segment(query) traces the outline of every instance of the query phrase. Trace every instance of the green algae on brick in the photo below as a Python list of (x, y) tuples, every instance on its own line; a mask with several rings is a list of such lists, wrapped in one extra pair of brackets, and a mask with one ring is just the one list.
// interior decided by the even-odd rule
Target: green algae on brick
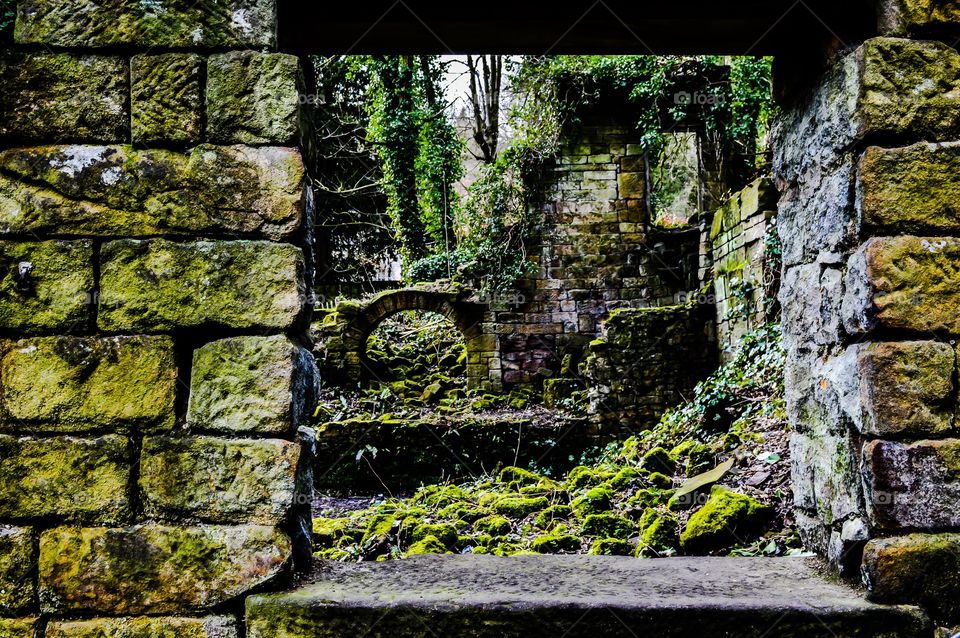
[[(177, 372), (171, 339), (167, 337), (137, 337), (95, 338), (75, 337), (45, 337), (9, 342), (0, 359), (0, 402), (9, 418), (0, 417), (0, 431), (20, 433), (30, 431), (59, 432), (79, 432), (87, 430), (124, 430), (132, 427), (154, 431), (173, 428)], [(45, 380), (38, 386), (37, 379)]]
[(39, 576), (41, 609), (47, 613), (97, 613), (115, 615), (161, 614), (201, 612), (235, 598), (272, 580), (284, 572), (291, 555), (291, 542), (287, 535), (274, 527), (254, 525), (178, 527), (145, 524), (125, 529), (61, 527), (42, 532), (40, 540)]
[(715, 485), (706, 503), (690, 517), (680, 537), (681, 546), (687, 553), (699, 553), (721, 548), (758, 530), (771, 513), (770, 508), (749, 496), (737, 493)]
[(195, 618), (163, 616), (161, 617), (139, 617), (101, 618), (81, 620), (54, 620), (48, 623), (44, 638), (236, 638), (238, 634), (238, 620), (231, 616), (210, 616)]
[(29, 242), (0, 241), (0, 328), (28, 333), (73, 333), (86, 330), (94, 298), (93, 248), (90, 240)]
[(301, 446), (297, 443), (281, 440), (227, 440), (203, 436), (199, 437), (147, 437), (143, 443), (139, 480), (146, 517), (162, 520), (194, 520), (217, 523), (245, 523), (278, 524), (287, 518), (296, 503), (301, 465)]
[(29, 612), (33, 604), (35, 591), (33, 579), (33, 570), (36, 559), (34, 549), (33, 529), (28, 527), (15, 527), (0, 524), (0, 616), (14, 616)]
[(131, 452), (127, 438), (109, 434), (92, 440), (69, 437), (35, 438), (0, 435), (0, 512), (0, 517), (19, 519), (54, 517), (61, 520), (110, 524), (123, 523), (129, 514), (128, 486), (131, 469)]
[(312, 354), (282, 335), (267, 337), (235, 337), (208, 343), (194, 352), (191, 381), (191, 388), (187, 419), (189, 426), (203, 430), (228, 433), (247, 432), (282, 434), (292, 432), (309, 418), (316, 394), (317, 374)]
[(202, 84), (204, 59), (199, 55), (187, 53), (165, 53), (157, 55), (138, 55), (133, 57), (130, 64), (131, 84), (131, 107), (132, 139), (134, 143), (192, 143), (200, 140), (202, 133)]
[(262, 241), (206, 241), (179, 243), (157, 240), (120, 240), (105, 243), (101, 251), (102, 264), (99, 327), (104, 330), (163, 331), (178, 328), (216, 327), (286, 329), (294, 325), (305, 311), (307, 298), (302, 250), (296, 246)]

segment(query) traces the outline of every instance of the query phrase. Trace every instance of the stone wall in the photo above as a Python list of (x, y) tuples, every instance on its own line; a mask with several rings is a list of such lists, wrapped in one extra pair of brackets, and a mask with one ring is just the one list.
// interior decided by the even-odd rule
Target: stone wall
[(18, 3), (14, 46), (0, 57), (0, 387), (0, 636), (31, 638), (41, 616), (48, 635), (183, 635), (225, 638), (239, 635), (237, 597), (284, 578), (309, 550), (311, 436), (297, 431), (315, 394), (315, 365), (300, 339), (309, 318), (309, 264), (303, 250), (309, 239), (305, 170), (297, 147), (298, 60), (270, 52), (277, 40), (273, 0), (229, 0), (217, 3), (99, 3), (88, 0), (26, 0)]
[(731, 359), (740, 340), (745, 334), (774, 318), (779, 309), (771, 300), (776, 296), (780, 273), (779, 260), (767, 245), (768, 233), (775, 232), (776, 201), (777, 195), (769, 179), (760, 178), (734, 195), (714, 213), (712, 223), (703, 236), (701, 253), (705, 258), (700, 279), (705, 282), (712, 273), (714, 299), (716, 306), (717, 335), (722, 359), (726, 361)]
[(960, 14), (952, 4), (902, 0), (880, 2), (884, 37), (873, 38), (837, 59), (823, 79), (782, 111), (776, 135), (776, 176), (781, 195), (778, 221), (784, 251), (783, 322), (788, 359), (787, 388), (790, 417), (795, 430), (792, 441), (793, 479), (800, 527), (806, 543), (851, 574), (861, 568), (873, 598), (886, 602), (925, 602), (939, 619), (960, 619), (957, 605), (960, 541), (945, 532), (959, 527), (955, 425), (957, 398), (954, 341), (960, 333), (957, 276), (960, 253), (956, 236), (957, 150), (960, 137), (960, 53), (943, 42), (891, 36), (960, 32)]

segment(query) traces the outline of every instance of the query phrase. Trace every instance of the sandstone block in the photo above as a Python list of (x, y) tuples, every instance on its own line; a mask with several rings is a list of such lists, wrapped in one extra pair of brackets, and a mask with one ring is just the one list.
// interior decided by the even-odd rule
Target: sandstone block
[(813, 432), (808, 434), (793, 433), (790, 441), (793, 487), (797, 506), (808, 512), (816, 512), (823, 523), (828, 525), (862, 514), (862, 492), (859, 479), (858, 450), (852, 437), (824, 432)]
[(120, 46), (198, 48), (203, 49), (237, 47), (268, 48), (276, 46), (276, 0), (231, 0), (197, 3), (175, 0), (156, 2), (141, 2), (137, 0), (123, 0), (106, 4), (97, 0), (26, 0), (19, 3), (14, 38), (20, 43), (65, 47), (99, 48)]
[(85, 329), (90, 315), (94, 285), (92, 243), (88, 241), (64, 241), (24, 242), (0, 241), (0, 328), (30, 333), (73, 332)]
[(76, 432), (94, 430), (116, 430), (133, 427), (150, 430), (170, 429), (175, 421), (174, 404), (177, 374), (172, 340), (167, 337), (115, 337), (103, 338), (45, 337), (9, 342), (0, 359), (0, 403), (4, 408), (0, 415), (0, 431)]
[(127, 438), (108, 434), (93, 440), (68, 437), (34, 438), (0, 435), (0, 506), (0, 517), (20, 519), (51, 517), (80, 522), (94, 521), (109, 524), (121, 522), (128, 514), (128, 485), (130, 473), (131, 453)]
[(311, 353), (282, 336), (266, 337), (237, 337), (209, 343), (194, 352), (188, 423), (199, 430), (232, 433), (246, 432), (282, 434), (292, 432), (310, 416), (317, 388), (317, 370)]
[(216, 523), (245, 523), (280, 524), (287, 516), (297, 501), (298, 475), (301, 469), (300, 444), (281, 440), (227, 440), (208, 437), (149, 437), (144, 439), (139, 482), (143, 495), (145, 512), (148, 517), (164, 520), (188, 519)]
[(869, 147), (860, 160), (857, 185), (859, 209), (865, 226), (887, 234), (955, 232), (960, 228), (960, 143), (931, 144), (921, 143), (909, 147), (892, 149)]
[(221, 143), (263, 144), (268, 143), (290, 144), (294, 142), (298, 129), (299, 93), (297, 83), (299, 65), (296, 56), (243, 51), (211, 56), (208, 62), (208, 80), (206, 98), (210, 140)]
[(123, 58), (114, 56), (80, 56), (68, 54), (7, 54), (0, 57), (0, 84), (4, 89), (0, 94), (0, 111), (5, 115), (0, 121), (0, 139), (39, 141), (81, 140), (110, 143), (126, 140), (129, 128), (129, 109), (127, 105), (127, 64)]
[(0, 525), (0, 615), (13, 616), (28, 612), (33, 603), (34, 593), (33, 570), (36, 560), (33, 544), (33, 530), (29, 528)]
[(922, 530), (948, 529), (960, 526), (960, 508), (956, 507), (960, 499), (960, 439), (926, 440), (907, 444), (887, 441), (873, 441), (864, 447), (864, 472), (867, 491), (867, 504), (874, 527), (885, 530), (917, 529)]
[(879, 21), (881, 33), (892, 35), (905, 35), (917, 33), (935, 33), (947, 30), (956, 31), (960, 25), (960, 6), (949, 0), (882, 0), (879, 4)]
[(202, 99), (203, 57), (193, 54), (170, 53), (157, 55), (139, 55), (132, 58), (130, 63), (131, 91), (132, 140), (136, 143), (189, 143), (199, 141), (202, 134)]
[(237, 620), (230, 616), (211, 616), (196, 618), (164, 616), (166, 617), (136, 617), (102, 618), (68, 621), (55, 620), (48, 623), (44, 638), (237, 638), (238, 634)]
[(219, 326), (239, 328), (287, 329), (302, 316), (307, 299), (304, 275), (304, 260), (302, 250), (294, 245), (257, 241), (175, 243), (164, 240), (119, 240), (103, 245), (99, 323), (101, 329), (115, 331), (162, 331), (182, 327)]
[(872, 239), (863, 244), (850, 259), (843, 302), (844, 323), (850, 333), (859, 333), (877, 329), (890, 329), (928, 333), (933, 332), (960, 334), (960, 239), (899, 236)]
[(59, 235), (114, 236), (196, 235), (210, 233), (283, 239), (300, 231), (304, 217), (305, 169), (297, 149), (273, 147), (256, 148), (201, 145), (185, 153), (157, 149), (136, 150), (129, 146), (94, 146), (72, 145), (0, 150), (0, 168), (7, 174), (0, 177), (0, 233), (15, 234), (55, 233)]
[(644, 173), (636, 172), (638, 173), (618, 173), (618, 197), (622, 199), (644, 199), (646, 196), (646, 187)]
[(40, 540), (39, 580), (41, 608), (48, 613), (81, 612), (127, 615), (200, 612), (235, 598), (256, 587), (268, 582), (283, 572), (291, 551), (290, 540), (283, 532), (268, 526), (204, 526), (181, 528), (150, 524), (120, 529), (63, 527), (44, 531)]
[(879, 602), (920, 604), (939, 620), (950, 622), (960, 621), (960, 599), (956, 595), (960, 588), (960, 534), (913, 535), (873, 540), (867, 543), (863, 559), (863, 576), (869, 591), (869, 599)]
[(40, 624), (40, 618), (0, 618), (0, 637), (5, 638), (36, 638)]

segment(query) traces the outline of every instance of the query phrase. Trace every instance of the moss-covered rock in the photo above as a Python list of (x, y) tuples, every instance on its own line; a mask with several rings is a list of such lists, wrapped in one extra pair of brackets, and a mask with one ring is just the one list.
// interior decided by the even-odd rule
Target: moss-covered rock
[(599, 485), (604, 482), (613, 478), (616, 474), (608, 470), (583, 466), (577, 466), (570, 470), (567, 476), (566, 484), (570, 489), (575, 490)]
[(473, 526), (475, 530), (493, 536), (500, 536), (508, 534), (512, 529), (512, 524), (510, 520), (503, 516), (496, 514), (484, 517), (474, 522)]
[(608, 488), (602, 487), (594, 487), (572, 501), (571, 505), (575, 513), (581, 517), (585, 517), (590, 514), (601, 513), (610, 510), (613, 496), (612, 492)]
[(758, 531), (771, 514), (770, 508), (749, 496), (731, 491), (722, 487), (714, 486), (706, 503), (690, 517), (680, 537), (681, 547), (688, 553), (700, 553), (720, 549)]
[(0, 125), (0, 139), (37, 142), (42, 141), (57, 143), (62, 140), (111, 143), (126, 140), (130, 115), (126, 93), (127, 64), (125, 58), (112, 56), (81, 56), (69, 54), (5, 54), (0, 56), (0, 84), (6, 88), (0, 95), (0, 112), (5, 113)]
[(640, 468), (652, 473), (655, 472), (671, 475), (675, 472), (676, 466), (676, 462), (664, 448), (660, 447), (655, 447), (644, 454), (640, 463)]
[(16, 527), (0, 525), (0, 616), (16, 616), (29, 611), (33, 603), (35, 592), (33, 577), (33, 567), (36, 559), (33, 546), (34, 541), (32, 528)]
[(36, 617), (30, 617), (26, 618), (0, 618), (0, 636), (7, 638), (36, 638), (40, 629), (40, 619)]
[(291, 55), (250, 51), (234, 51), (211, 56), (208, 61), (208, 79), (206, 97), (209, 136), (213, 142), (228, 144), (273, 144), (290, 145), (295, 141), (298, 130), (299, 93), (297, 83), (299, 68), (297, 57)]
[(678, 529), (678, 522), (676, 516), (669, 512), (656, 512), (648, 524), (642, 527), (642, 531), (636, 551), (638, 556), (658, 556), (671, 553), (676, 548), (678, 541), (677, 533)]
[(319, 547), (333, 548), (341, 539), (357, 540), (356, 535), (351, 526), (352, 521), (349, 517), (333, 518), (314, 517), (312, 521), (312, 531), (314, 543)]
[(423, 540), (428, 537), (432, 537), (449, 549), (455, 548), (459, 540), (459, 536), (456, 527), (452, 525), (443, 523), (424, 523), (417, 526), (413, 529), (412, 538), (415, 543)]
[(630, 556), (634, 554), (635, 548), (630, 542), (617, 538), (606, 538), (595, 540), (591, 545), (589, 554), (596, 555), (621, 556)]
[(502, 483), (510, 484), (515, 483), (517, 487), (536, 485), (542, 482), (545, 477), (531, 471), (516, 467), (509, 466), (502, 469), (498, 476), (498, 480)]
[[(93, 247), (89, 240), (31, 242), (0, 241), (0, 329), (31, 333), (74, 332), (84, 329), (88, 325), (94, 301)], [(0, 186), (0, 215), (7, 210)]]
[(312, 412), (317, 391), (318, 377), (312, 354), (282, 335), (267, 337), (235, 337), (209, 343), (194, 352), (190, 396), (187, 418), (189, 425), (203, 430), (230, 433), (250, 432), (255, 433), (289, 434), (306, 422)]
[(203, 57), (188, 53), (165, 53), (157, 55), (137, 55), (132, 57), (130, 64), (131, 96), (131, 132), (133, 143), (194, 143), (200, 140), (202, 132)]
[(550, 528), (557, 522), (567, 521), (573, 515), (573, 508), (568, 505), (556, 504), (558, 505), (552, 505), (537, 514), (534, 523), (539, 529), (546, 529)]
[[(80, 432), (88, 430), (120, 430), (136, 426), (142, 431), (159, 431), (173, 427), (177, 372), (171, 338), (159, 337), (119, 337), (101, 338), (53, 337), (28, 339), (8, 343), (5, 354), (0, 354), (0, 416), (0, 430), (21, 433), (36, 430), (47, 432)], [(44, 379), (42, 386), (37, 384), (38, 379)]]
[(41, 607), (47, 613), (82, 612), (115, 615), (164, 614), (202, 611), (230, 600), (277, 577), (287, 564), (291, 554), (291, 541), (283, 532), (268, 526), (224, 526), (170, 527), (149, 524), (122, 529), (62, 527), (43, 532), (40, 541), (39, 579)]
[(451, 553), (446, 545), (434, 536), (428, 535), (409, 546), (405, 553), (409, 556), (429, 554), (446, 554)]
[(658, 472), (652, 472), (647, 478), (649, 483), (656, 488), (664, 490), (671, 488), (673, 485), (673, 480), (668, 476)]
[(53, 516), (72, 521), (111, 524), (123, 523), (129, 514), (128, 488), (132, 462), (129, 442), (124, 436), (108, 435), (93, 439), (81, 439), (69, 437), (37, 438), (3, 436), (0, 440), (0, 516), (9, 519), (24, 519)]
[(45, 634), (45, 638), (236, 638), (238, 634), (238, 624), (236, 618), (229, 616), (212, 616), (193, 618), (164, 616), (165, 617), (148, 617), (105, 618), (65, 621), (56, 620), (48, 623)]
[(114, 331), (133, 330), (154, 331), (185, 327), (218, 326), (237, 328), (286, 329), (301, 318), (306, 306), (303, 251), (296, 246), (263, 241), (196, 242), (178, 243), (162, 240), (120, 240), (105, 243), (101, 253), (102, 263), (99, 324), (100, 329)]
[(548, 498), (542, 497), (505, 496), (494, 501), (491, 505), (491, 509), (496, 513), (514, 518), (523, 518), (528, 515), (546, 508), (549, 504)]
[(591, 514), (584, 519), (582, 528), (584, 533), (591, 536), (627, 539), (633, 536), (636, 530), (636, 526), (630, 519), (614, 514)]
[(581, 539), (577, 536), (570, 534), (564, 534), (547, 534), (534, 537), (530, 543), (530, 550), (537, 553), (546, 553), (575, 552), (581, 550)]
[(155, 149), (135, 149), (129, 146), (99, 146), (63, 145), (0, 150), (0, 164), (5, 174), (0, 180), (0, 232), (93, 236), (130, 236), (227, 234), (242, 237), (289, 238), (300, 232), (304, 214), (305, 167), (297, 149), (272, 147), (220, 146), (204, 144), (185, 152)]
[(216, 523), (244, 523), (279, 524), (289, 516), (298, 500), (298, 483), (305, 468), (301, 463), (301, 444), (282, 440), (229, 440), (203, 436), (199, 437), (148, 437), (143, 441), (139, 480), (145, 516), (160, 520), (191, 520)]

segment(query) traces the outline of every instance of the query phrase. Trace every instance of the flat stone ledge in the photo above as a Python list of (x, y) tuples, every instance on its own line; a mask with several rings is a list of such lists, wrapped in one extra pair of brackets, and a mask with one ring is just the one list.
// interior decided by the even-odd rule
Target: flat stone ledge
[(247, 599), (247, 625), (249, 638), (358, 635), (374, 637), (420, 635), (427, 631), (440, 635), (544, 637), (564, 635), (569, 638), (593, 636), (804, 637), (929, 636), (932, 632), (929, 621), (917, 607), (886, 607), (867, 602), (858, 592), (820, 576), (828, 568), (812, 559), (678, 558), (655, 560), (585, 556), (529, 556), (506, 558), (483, 556), (431, 556), (381, 563), (360, 564), (324, 563), (316, 583), (289, 593), (253, 596)]

